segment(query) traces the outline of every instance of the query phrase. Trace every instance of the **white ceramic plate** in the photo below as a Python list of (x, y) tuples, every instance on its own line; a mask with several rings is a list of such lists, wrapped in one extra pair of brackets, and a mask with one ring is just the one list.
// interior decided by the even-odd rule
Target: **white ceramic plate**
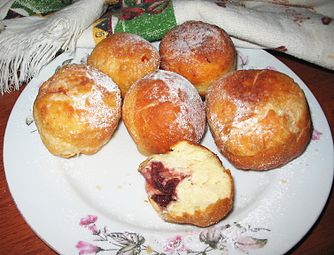
[(111, 254), (117, 254), (135, 254), (139, 252), (151, 254), (167, 253), (184, 254), (196, 254), (203, 252), (210, 254), (245, 254), (283, 254), (296, 244), (312, 226), (324, 207), (331, 187), (333, 176), (333, 146), (329, 126), (319, 104), (304, 83), (287, 67), (265, 51), (257, 50), (238, 50), (238, 69), (263, 68), (274, 69), (285, 73), (294, 78), (305, 92), (311, 111), (314, 128), (313, 137), (305, 153), (282, 168), (264, 172), (241, 171), (234, 168), (219, 153), (208, 130), (202, 143), (220, 156), (225, 167), (230, 168), (235, 181), (236, 195), (233, 212), (219, 224), (205, 229), (191, 226), (171, 224), (161, 220), (147, 201), (144, 189), (144, 179), (137, 171), (138, 165), (145, 159), (138, 152), (125, 127), (122, 122), (109, 143), (95, 155), (89, 156), (84, 155), (70, 159), (62, 159), (51, 155), (43, 145), (32, 119), (32, 105), (41, 82), (47, 79), (66, 60), (77, 63), (85, 60), (91, 49), (78, 49), (74, 58), (66, 54), (62, 54), (43, 70), (39, 76), (31, 81), (22, 93), (14, 107), (8, 122), (4, 142), (4, 160), (6, 176), (12, 196), (26, 221), (39, 236), (54, 249), (61, 254)]

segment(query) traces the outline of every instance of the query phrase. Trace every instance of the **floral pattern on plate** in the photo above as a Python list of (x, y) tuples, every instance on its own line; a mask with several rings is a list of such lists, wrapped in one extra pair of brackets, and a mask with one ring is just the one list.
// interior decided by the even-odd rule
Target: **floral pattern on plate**
[[(78, 241), (75, 246), (78, 250), (80, 255), (85, 254), (94, 254), (106, 252), (114, 252), (117, 254), (139, 254), (144, 251), (148, 254), (209, 254), (214, 251), (219, 251), (226, 254), (232, 249), (236, 249), (247, 254), (250, 250), (262, 248), (267, 244), (268, 240), (265, 236), (259, 238), (258, 233), (263, 233), (271, 231), (265, 228), (255, 228), (248, 225), (243, 225), (236, 222), (219, 226), (212, 227), (199, 231), (194, 231), (188, 234), (175, 236), (162, 241), (162, 251), (160, 251), (152, 245), (146, 244), (146, 240), (143, 234), (127, 232), (110, 232), (106, 226), (99, 228), (97, 226), (98, 217), (94, 215), (88, 215), (80, 220), (80, 226), (90, 231), (94, 238), (90, 241)], [(195, 249), (191, 247), (194, 241), (198, 248), (198, 243), (202, 244), (200, 249)], [(157, 243), (161, 243), (160, 239)]]

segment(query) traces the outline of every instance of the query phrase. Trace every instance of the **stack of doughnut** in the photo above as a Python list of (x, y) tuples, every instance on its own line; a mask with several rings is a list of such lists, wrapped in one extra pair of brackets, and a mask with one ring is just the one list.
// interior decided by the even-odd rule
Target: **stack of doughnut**
[(148, 157), (138, 168), (146, 181), (146, 189), (150, 203), (164, 220), (170, 222), (190, 224), (202, 227), (209, 226), (221, 220), (231, 211), (234, 191), (233, 179), (229, 171), (225, 169), (217, 155), (200, 145), (208, 124), (209, 130), (220, 153), (238, 169), (262, 171), (280, 167), (302, 154), (310, 140), (312, 128), (311, 118), (305, 95), (296, 82), (288, 76), (277, 71), (267, 70), (236, 70), (236, 50), (229, 35), (221, 28), (214, 25), (198, 21), (188, 21), (174, 28), (165, 34), (158, 49), (139, 36), (127, 33), (114, 34), (101, 41), (88, 57), (87, 64), (73, 64), (62, 67), (49, 79), (40, 88), (33, 107), (33, 114), (41, 139), (49, 151), (55, 155), (66, 158), (81, 154), (92, 154), (97, 152), (110, 140), (122, 118), (129, 134), (140, 152)]
[(124, 123), (137, 146), (140, 152), (146, 155), (168, 152), (172, 145), (179, 141), (184, 140), (199, 143), (204, 134), (206, 123), (205, 113), (200, 96), (205, 96), (208, 88), (212, 83), (235, 69), (236, 57), (236, 50), (228, 34), (222, 29), (213, 25), (198, 21), (190, 21), (177, 26), (165, 34), (161, 41), (159, 48), (161, 69), (139, 80), (133, 84), (125, 95), (122, 114)]

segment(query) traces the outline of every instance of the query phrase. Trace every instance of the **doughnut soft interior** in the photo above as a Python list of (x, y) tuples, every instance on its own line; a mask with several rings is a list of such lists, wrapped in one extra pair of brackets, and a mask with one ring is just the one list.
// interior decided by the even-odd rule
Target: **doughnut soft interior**
[(225, 217), (231, 211), (234, 197), (234, 188), (233, 179), (229, 170), (225, 169), (217, 156), (207, 148), (200, 145), (191, 143), (187, 141), (180, 141), (172, 147), (170, 152), (163, 154), (152, 155), (140, 165), (139, 170), (146, 180), (146, 190), (150, 203), (159, 215), (165, 220), (172, 223), (189, 224), (201, 227), (206, 227), (215, 224)]

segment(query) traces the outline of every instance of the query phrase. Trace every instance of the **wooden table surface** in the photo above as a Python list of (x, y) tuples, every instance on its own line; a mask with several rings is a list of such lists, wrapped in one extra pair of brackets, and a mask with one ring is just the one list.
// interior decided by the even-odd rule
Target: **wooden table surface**
[[(56, 253), (43, 243), (26, 223), (17, 208), (9, 191), (5, 176), (3, 161), (3, 139), (6, 126), (9, 115), (16, 101), (23, 89), (23, 87), (19, 90), (0, 96), (0, 151), (1, 155), (0, 168), (0, 254), (4, 254), (9, 255), (13, 254), (17, 255), (28, 254), (34, 255), (39, 254), (47, 255)], [(283, 54), (270, 52), (282, 61), (296, 73), (304, 82), (308, 86), (319, 102), (327, 118), (331, 128), (332, 136), (334, 133), (334, 72), (319, 67)], [(334, 199), (332, 190), (327, 203), (321, 215), (313, 227), (297, 245), (290, 250), (288, 254), (298, 255), (313, 254), (334, 254)]]

